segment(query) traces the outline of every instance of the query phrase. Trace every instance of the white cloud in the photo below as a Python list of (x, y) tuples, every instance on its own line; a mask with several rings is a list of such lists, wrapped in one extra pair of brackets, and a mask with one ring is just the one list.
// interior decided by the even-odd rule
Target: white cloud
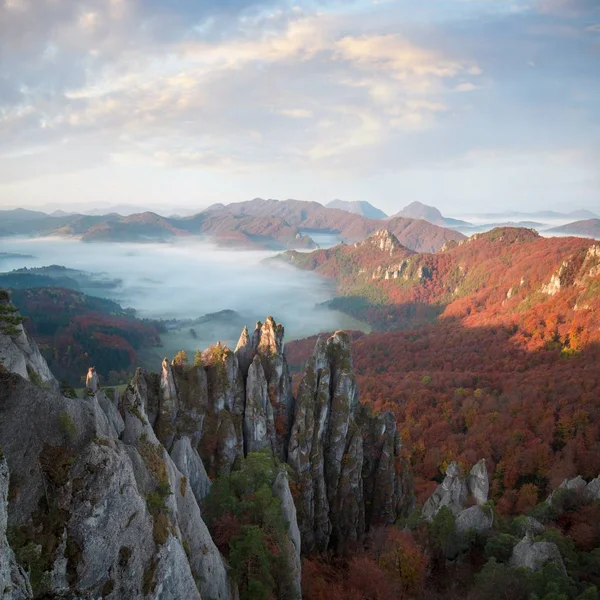
[(298, 108), (294, 109), (281, 109), (278, 111), (281, 115), (297, 119), (305, 119), (313, 117), (313, 112), (310, 110)]
[[(100, 134), (107, 156), (131, 158), (137, 152), (142, 162), (148, 160), (163, 166), (199, 166), (209, 168), (246, 164), (272, 164), (280, 160), (319, 168), (354, 169), (356, 164), (355, 154), (382, 142), (399, 130), (415, 131), (433, 128), (437, 117), (448, 110), (443, 97), (453, 89), (455, 77), (481, 72), (473, 60), (457, 60), (394, 34), (364, 35), (362, 20), (333, 14), (273, 13), (255, 19), (247, 18), (236, 37), (212, 41), (186, 40), (169, 43), (168, 52), (142, 44), (123, 45), (120, 34), (105, 29), (111, 18), (134, 19), (126, 0), (111, 0), (103, 10), (81, 10), (75, 28), (65, 27), (62, 40), (54, 40), (54, 54), (60, 56), (65, 43), (82, 43), (78, 29), (89, 32), (90, 44), (100, 57), (110, 55), (110, 59), (88, 66), (84, 85), (71, 86), (48, 103), (44, 94), (31, 93), (30, 102), (33, 111), (46, 125), (39, 144), (53, 137)], [(276, 124), (271, 117), (275, 113), (288, 118)]]
[(477, 86), (471, 82), (465, 82), (458, 84), (454, 89), (454, 91), (459, 92), (468, 92), (473, 91), (478, 89), (478, 86)]

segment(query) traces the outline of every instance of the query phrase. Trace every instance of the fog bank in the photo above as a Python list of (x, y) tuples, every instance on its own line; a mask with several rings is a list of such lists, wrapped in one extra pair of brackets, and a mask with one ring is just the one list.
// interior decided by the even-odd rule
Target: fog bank
[[(357, 328), (360, 324), (345, 315), (314, 306), (333, 297), (336, 291), (333, 283), (315, 274), (297, 270), (287, 264), (263, 261), (276, 253), (265, 251), (230, 250), (218, 247), (207, 241), (188, 241), (171, 244), (149, 244), (83, 243), (76, 240), (60, 238), (5, 238), (0, 241), (1, 252), (32, 256), (6, 257), (0, 262), (0, 272), (23, 267), (39, 267), (55, 264), (98, 274), (121, 281), (114, 289), (95, 293), (117, 301), (124, 307), (134, 307), (139, 317), (163, 319), (194, 319), (206, 314), (228, 309), (236, 311), (250, 328), (256, 321), (270, 315), (286, 326), (286, 340), (341, 328)], [(188, 348), (215, 342), (216, 332), (204, 335), (200, 327), (197, 340), (186, 340)], [(225, 332), (221, 340), (226, 341), (232, 335)]]

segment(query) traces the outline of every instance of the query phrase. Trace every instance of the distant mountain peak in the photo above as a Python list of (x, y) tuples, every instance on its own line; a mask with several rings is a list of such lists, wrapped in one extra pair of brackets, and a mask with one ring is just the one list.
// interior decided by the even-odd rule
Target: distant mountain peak
[(387, 219), (388, 215), (373, 205), (366, 201), (347, 201), (336, 199), (325, 205), (326, 208), (332, 208), (346, 211), (354, 214), (358, 214), (370, 219)]
[(435, 224), (443, 225), (445, 224), (445, 220), (441, 212), (436, 208), (422, 203), (418, 201), (414, 201), (402, 209), (396, 216), (417, 219), (423, 219)]

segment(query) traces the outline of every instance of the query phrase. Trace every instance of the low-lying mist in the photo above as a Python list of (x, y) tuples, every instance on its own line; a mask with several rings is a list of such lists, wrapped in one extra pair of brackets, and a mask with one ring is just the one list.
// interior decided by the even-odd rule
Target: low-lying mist
[(87, 293), (109, 298), (137, 311), (137, 316), (159, 319), (197, 319), (207, 314), (227, 310), (235, 311), (241, 316), (225, 317), (193, 326), (195, 337), (190, 334), (190, 326), (186, 325), (163, 336), (164, 352), (171, 355), (175, 350), (201, 348), (220, 339), (229, 344), (236, 344), (240, 325), (246, 324), (252, 329), (256, 320), (263, 320), (268, 314), (285, 325), (287, 340), (341, 328), (366, 328), (362, 324), (343, 314), (316, 305), (332, 298), (336, 294), (333, 283), (315, 274), (301, 271), (282, 263), (264, 260), (274, 256), (275, 252), (222, 249), (207, 241), (196, 240), (166, 244), (149, 244), (87, 243), (65, 238), (3, 238), (1, 246), (2, 252), (22, 255), (17, 257), (5, 256), (0, 263), (0, 271), (4, 272), (23, 267), (41, 267), (55, 264), (100, 275), (106, 280), (117, 279), (115, 287)]

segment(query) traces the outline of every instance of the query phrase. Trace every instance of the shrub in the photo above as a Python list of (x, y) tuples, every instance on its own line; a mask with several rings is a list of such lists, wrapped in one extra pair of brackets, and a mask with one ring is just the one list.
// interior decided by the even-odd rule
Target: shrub
[(184, 350), (180, 350), (182, 351), (177, 352), (174, 358), (173, 359), (173, 364), (180, 367), (186, 367), (188, 364), (188, 355), (186, 351)]
[(484, 550), (484, 554), (487, 559), (495, 558), (499, 563), (508, 563), (514, 547), (518, 543), (519, 539), (507, 533), (501, 533), (488, 539)]
[(77, 436), (77, 430), (76, 426), (74, 422), (70, 416), (67, 411), (62, 411), (59, 416), (60, 426), (62, 433), (68, 437), (72, 442)]

